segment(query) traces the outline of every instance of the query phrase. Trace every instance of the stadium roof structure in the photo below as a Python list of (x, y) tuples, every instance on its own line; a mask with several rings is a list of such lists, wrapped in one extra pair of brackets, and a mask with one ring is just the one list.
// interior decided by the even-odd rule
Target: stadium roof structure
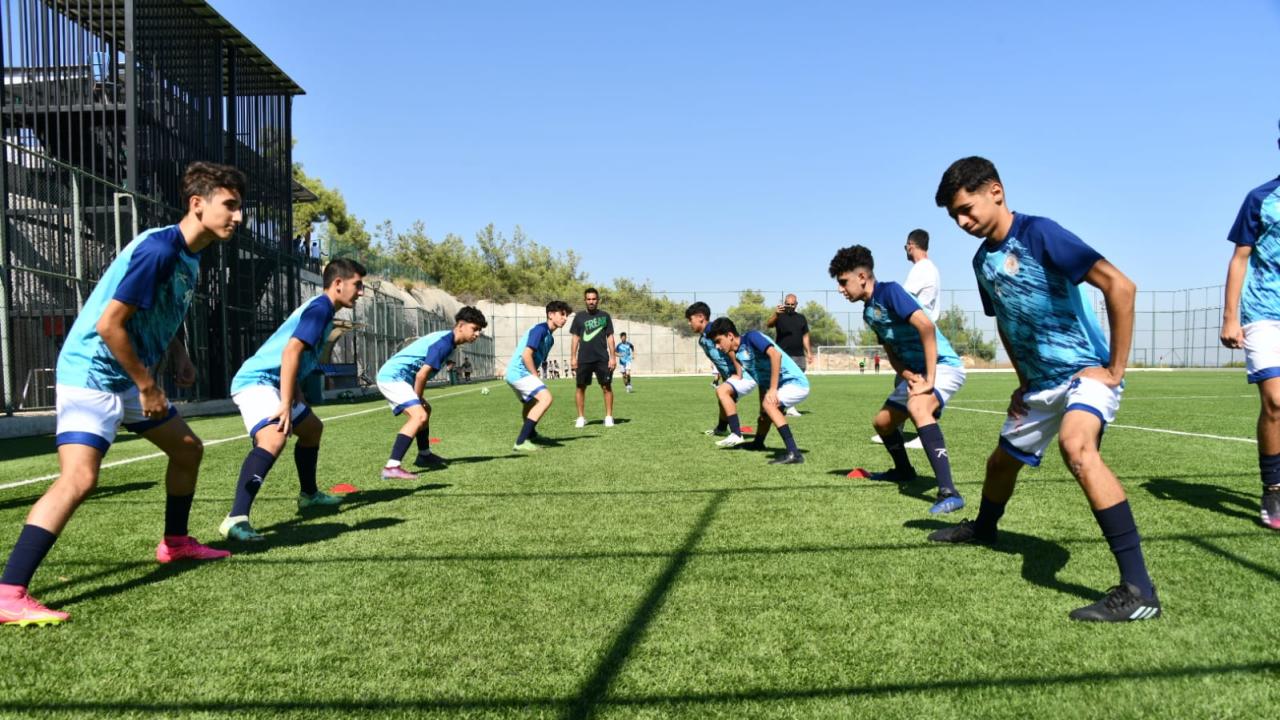
[[(184, 33), (194, 17), (204, 23), (237, 51), (238, 61), (251, 67), (241, 66), (239, 77), (234, 79), (229, 69), (223, 72), (223, 93), (238, 95), (302, 95), (306, 92), (250, 40), (204, 0), (92, 0), (41, 0), (45, 4), (121, 48), (125, 46), (127, 5), (136, 5), (142, 9), (135, 21), (138, 25), (145, 23), (149, 41), (152, 45), (164, 38), (170, 38), (172, 53), (167, 62), (167, 71), (181, 77), (183, 68), (181, 63), (174, 64), (174, 56), (191, 55), (191, 74), (198, 75), (201, 71), (201, 59), (195, 56), (200, 50), (189, 43)], [(251, 69), (257, 72), (243, 72)]]

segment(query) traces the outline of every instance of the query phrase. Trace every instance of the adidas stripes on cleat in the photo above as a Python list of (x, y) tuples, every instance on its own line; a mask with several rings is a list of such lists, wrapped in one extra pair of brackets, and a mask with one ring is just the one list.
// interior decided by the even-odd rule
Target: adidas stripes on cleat
[(1095, 622), (1127, 622), (1158, 618), (1163, 614), (1159, 600), (1154, 597), (1144, 598), (1136, 586), (1130, 583), (1123, 582), (1109, 589), (1104, 597), (1095, 603), (1074, 610), (1068, 614), (1072, 620)]

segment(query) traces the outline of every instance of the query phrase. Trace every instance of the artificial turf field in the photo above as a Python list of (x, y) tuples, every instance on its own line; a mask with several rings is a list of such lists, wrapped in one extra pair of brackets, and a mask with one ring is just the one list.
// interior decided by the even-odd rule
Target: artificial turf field
[[(0, 628), (0, 715), (148, 717), (534, 717), (1220, 718), (1273, 716), (1280, 699), (1280, 536), (1259, 525), (1255, 394), (1241, 372), (1131, 372), (1117, 424), (1107, 431), (1102, 451), (1128, 490), (1166, 615), (1160, 620), (1116, 626), (1071, 623), (1065, 614), (1115, 584), (1117, 570), (1082, 495), (1053, 448), (1040, 469), (1024, 471), (995, 548), (938, 546), (924, 540), (930, 529), (975, 515), (984, 460), (996, 440), (1013, 375), (973, 374), (942, 420), (957, 483), (971, 506), (940, 521), (926, 515), (934, 488), (924, 453), (911, 451), (922, 479), (903, 487), (844, 478), (851, 467), (887, 468), (887, 453), (869, 441), (871, 417), (889, 390), (889, 376), (814, 377), (812, 394), (791, 423), (807, 464), (771, 467), (760, 453), (716, 450), (704, 432), (714, 421), (713, 396), (705, 378), (635, 379), (635, 394), (617, 394), (617, 428), (600, 425), (600, 391), (588, 391), (589, 427), (576, 431), (570, 381), (550, 381), (556, 402), (539, 429), (558, 442), (526, 457), (509, 452), (519, 426), (518, 403), (502, 384), (433, 390), (435, 448), (452, 463), (413, 482), (382, 481), (377, 475), (399, 424), (380, 401), (317, 408), (327, 421), (320, 459), (321, 488), (347, 481), (360, 488), (337, 513), (297, 515), (295, 474), (288, 449), (259, 494), (252, 519), (268, 542), (234, 547), (229, 561), (162, 567), (152, 560), (164, 509), (162, 458), (110, 467), (32, 582), (32, 594), (73, 617), (61, 627)], [(249, 441), (212, 442), (244, 433), (238, 416), (192, 420), (207, 445), (192, 521), (192, 534), (213, 541)], [(0, 485), (57, 471), (52, 437), (0, 442)], [(0, 490), (0, 556), (7, 555), (28, 508), (48, 483)], [(151, 445), (125, 433), (107, 462), (150, 454)]]

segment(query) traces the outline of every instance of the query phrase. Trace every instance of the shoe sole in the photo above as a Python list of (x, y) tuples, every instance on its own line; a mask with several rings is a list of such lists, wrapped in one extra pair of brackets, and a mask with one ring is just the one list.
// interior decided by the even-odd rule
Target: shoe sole
[(937, 503), (930, 508), (929, 514), (933, 515), (944, 514), (948, 514), (962, 509), (966, 506), (962, 500), (959, 504), (954, 504), (946, 506), (940, 507), (941, 503)]
[(24, 627), (33, 626), (40, 627), (50, 625), (57, 625), (67, 621), (67, 619), (49, 618), (45, 619), (32, 619), (4, 622), (0, 624), (6, 626)]

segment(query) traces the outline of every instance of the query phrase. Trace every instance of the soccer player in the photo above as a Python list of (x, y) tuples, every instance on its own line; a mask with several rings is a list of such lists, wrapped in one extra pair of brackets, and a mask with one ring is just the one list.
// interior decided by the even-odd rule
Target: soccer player
[(584, 413), (585, 391), (590, 384), (593, 373), (602, 390), (605, 406), (604, 426), (611, 427), (615, 424), (612, 416), (613, 396), (611, 381), (617, 363), (612, 321), (608, 313), (598, 309), (599, 293), (594, 287), (584, 291), (585, 312), (575, 314), (570, 330), (572, 336), (570, 358), (576, 381), (575, 399), (578, 415), (574, 427), (583, 428), (586, 424)]
[[(988, 460), (977, 519), (933, 532), (928, 539), (949, 543), (994, 543), (998, 525), (1023, 465), (1037, 466), (1056, 433), (1064, 461), (1086, 495), (1096, 520), (1119, 566), (1120, 582), (1095, 603), (1071, 611), (1074, 620), (1121, 622), (1156, 618), (1162, 611), (1142, 554), (1140, 536), (1123, 488), (1098, 451), (1102, 432), (1118, 411), (1133, 327), (1135, 286), (1129, 279), (1091, 247), (1050, 219), (1014, 213), (1007, 207), (1003, 184), (992, 162), (981, 157), (967, 157), (953, 163), (942, 176), (935, 198), (962, 230), (982, 240), (972, 261), (985, 311), (996, 318), (998, 331), (1018, 378), (998, 445)], [(1079, 284), (1083, 281), (1101, 290), (1111, 328), (1109, 348)]]
[(509, 362), (504, 378), (522, 404), (523, 426), (512, 449), (519, 452), (530, 452), (538, 449), (532, 440), (536, 435), (536, 424), (553, 403), (552, 395), (538, 374), (538, 368), (542, 366), (554, 344), (553, 333), (564, 326), (572, 309), (565, 301), (555, 300), (545, 305), (546, 321), (538, 324), (527, 330)]
[(707, 303), (699, 301), (692, 304), (685, 310), (685, 316), (692, 331), (698, 335), (698, 343), (715, 368), (719, 382), (712, 382), (718, 401), (718, 423), (712, 430), (706, 432), (710, 435), (719, 435), (727, 431), (728, 435), (715, 443), (721, 447), (733, 447), (746, 442), (742, 434), (737, 408), (737, 401), (755, 390), (757, 382), (748, 374), (744, 373), (734, 354), (721, 352), (716, 343), (706, 332), (710, 323), (711, 312)]
[(419, 467), (435, 468), (444, 467), (445, 461), (430, 449), (429, 425), (432, 409), (424, 394), (426, 385), (440, 370), (455, 347), (476, 341), (487, 324), (484, 314), (474, 307), (465, 306), (455, 314), (455, 328), (428, 334), (414, 341), (387, 360), (376, 375), (377, 387), (390, 404), (394, 415), (405, 414), (406, 420), (396, 437), (388, 460), (381, 472), (382, 479), (415, 479), (417, 475), (402, 468), (402, 459), (416, 436), (418, 453), (414, 464)]
[(771, 424), (777, 426), (786, 447), (785, 454), (770, 461), (771, 464), (799, 464), (804, 462), (803, 455), (799, 452), (785, 417), (785, 410), (802, 402), (809, 394), (809, 381), (795, 362), (780, 349), (772, 339), (758, 331), (749, 331), (740, 337), (734, 324), (727, 316), (714, 321), (707, 332), (722, 353), (735, 353), (739, 362), (761, 388), (758, 423), (755, 438), (743, 447), (754, 450), (762, 450)]
[(1229, 265), (1225, 291), (1224, 314), (1220, 337), (1226, 347), (1245, 350), (1247, 381), (1258, 386), (1261, 407), (1257, 427), (1262, 496), (1260, 516), (1263, 526), (1280, 531), (1280, 177), (1258, 186), (1248, 194), (1228, 235), (1235, 248)]
[(168, 354), (176, 366), (177, 384), (190, 387), (197, 373), (177, 333), (190, 306), (199, 273), (199, 253), (215, 241), (229, 241), (242, 221), (242, 201), (246, 188), (246, 177), (234, 167), (196, 161), (186, 168), (180, 186), (186, 213), (177, 225), (147, 230), (127, 245), (105, 271), (67, 334), (56, 367), (56, 440), (61, 474), (32, 507), (0, 577), (0, 625), (51, 625), (65, 621), (70, 614), (46, 608), (27, 593), (30, 581), (72, 515), (97, 484), (103, 459), (122, 424), (160, 448), (168, 457), (163, 538), (154, 552), (158, 562), (221, 559), (231, 554), (202, 545), (188, 534), (188, 522), (203, 451), (203, 444), (177, 412), (150, 370)]
[(634, 346), (627, 338), (627, 333), (624, 332), (620, 334), (620, 341), (615, 347), (618, 360), (618, 368), (621, 372), (623, 376), (626, 392), (630, 393), (633, 391), (631, 383), (631, 368), (633, 357), (635, 350)]
[[(873, 424), (895, 465), (891, 471), (866, 475), (874, 480), (909, 481), (916, 476), (906, 451), (900, 427), (910, 416), (922, 441), (938, 485), (937, 500), (930, 509), (930, 514), (947, 513), (964, 508), (964, 501), (954, 486), (945, 440), (937, 422), (947, 401), (962, 387), (966, 376), (960, 359), (915, 298), (897, 283), (877, 281), (874, 272), (874, 259), (869, 249), (857, 244), (837, 251), (829, 266), (829, 274), (837, 281), (841, 294), (851, 302), (864, 302), (864, 322), (877, 334), (891, 365), (902, 378), (875, 417)], [(875, 362), (878, 368), (880, 355), (877, 351)]]
[(248, 522), (252, 504), (267, 475), (283, 450), (290, 432), (299, 436), (293, 454), (301, 489), (296, 503), (299, 510), (340, 505), (342, 498), (321, 492), (317, 486), (317, 466), (323, 423), (301, 399), (297, 384), (317, 367), (319, 357), (332, 329), (337, 309), (352, 308), (363, 293), (366, 270), (360, 263), (345, 257), (329, 261), (323, 272), (324, 291), (297, 308), (254, 354), (245, 361), (233, 378), (230, 389), (253, 445), (242, 465), (231, 510), (218, 529), (225, 538), (245, 542), (258, 542), (265, 538)]

